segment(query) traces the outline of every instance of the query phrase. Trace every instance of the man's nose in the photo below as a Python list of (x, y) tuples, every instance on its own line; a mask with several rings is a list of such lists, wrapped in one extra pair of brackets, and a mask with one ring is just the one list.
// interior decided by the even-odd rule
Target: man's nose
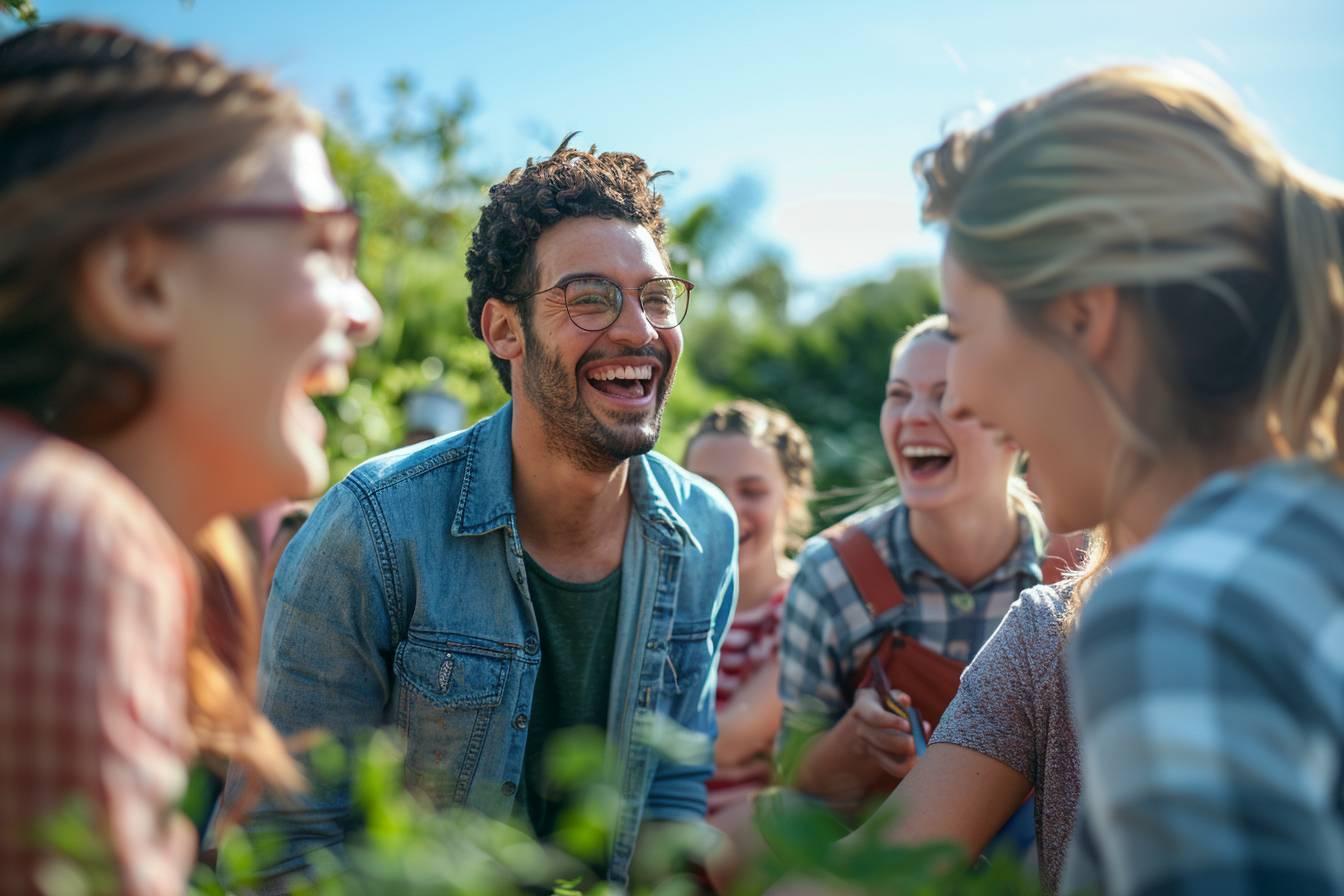
[(607, 331), (612, 340), (626, 345), (641, 346), (652, 342), (656, 337), (657, 333), (645, 314), (637, 291), (625, 291), (621, 309), (616, 320)]

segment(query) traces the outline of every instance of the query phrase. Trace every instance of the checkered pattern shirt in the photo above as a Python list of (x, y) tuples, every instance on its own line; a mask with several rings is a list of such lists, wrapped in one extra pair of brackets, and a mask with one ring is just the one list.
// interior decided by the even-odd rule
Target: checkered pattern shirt
[(16, 417), (0, 413), (0, 895), (37, 892), (34, 875), (47, 856), (28, 841), (36, 825), (78, 798), (88, 805), (121, 873), (120, 892), (131, 894), (181, 894), (195, 851), (190, 825), (170, 811), (186, 786), (185, 760), (189, 750), (184, 667), (193, 580), (187, 554), (142, 494), (97, 455), (44, 433)]
[(854, 517), (847, 523), (862, 528), (903, 589), (904, 603), (874, 620), (830, 543), (823, 536), (810, 540), (799, 557), (799, 569), (786, 602), (780, 652), (780, 692), (785, 711), (778, 745), (795, 733), (809, 734), (833, 726), (850, 707), (859, 671), (887, 632), (896, 631), (954, 659), (968, 662), (991, 635), (1021, 591), (1040, 583), (1037, 540), (1027, 520), (1020, 520), (1021, 536), (1018, 547), (1002, 565), (969, 590), (942, 571), (920, 550), (911, 536), (908, 509), (897, 500)]
[(1177, 508), (1154, 537), (1117, 564), (1084, 609), (1070, 648), (1070, 682), (1083, 762), (1082, 803), (1062, 892), (1099, 886), (1108, 894), (1161, 894), (1344, 893), (1344, 535), (1344, 480), (1308, 463), (1271, 462), (1245, 473), (1217, 475)]

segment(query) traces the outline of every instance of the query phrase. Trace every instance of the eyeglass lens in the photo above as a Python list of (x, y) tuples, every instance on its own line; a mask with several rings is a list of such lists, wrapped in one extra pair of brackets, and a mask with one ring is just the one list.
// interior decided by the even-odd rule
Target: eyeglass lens
[[(603, 278), (581, 278), (565, 284), (565, 300), (571, 320), (582, 329), (594, 331), (605, 329), (613, 324), (619, 316), (623, 300), (623, 292), (619, 285)], [(655, 328), (670, 328), (680, 324), (688, 307), (689, 291), (683, 282), (674, 278), (654, 278), (640, 287), (639, 296), (645, 316)]]

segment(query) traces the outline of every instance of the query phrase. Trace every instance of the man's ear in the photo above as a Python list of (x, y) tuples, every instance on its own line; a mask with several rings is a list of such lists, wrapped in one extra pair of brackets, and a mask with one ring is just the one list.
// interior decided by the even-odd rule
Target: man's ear
[(1083, 358), (1095, 364), (1101, 363), (1116, 350), (1120, 332), (1120, 299), (1115, 286), (1104, 285), (1091, 287), (1062, 295), (1052, 303), (1046, 313), (1046, 319), (1056, 333), (1076, 349)]
[(167, 248), (161, 239), (145, 229), (136, 228), (105, 238), (86, 249), (77, 266), (75, 313), (81, 324), (101, 341), (138, 349), (157, 349), (172, 340), (179, 312), (175, 299), (164, 286)]
[(493, 355), (505, 361), (510, 361), (523, 357), (525, 344), (521, 326), (520, 310), (516, 304), (506, 302), (497, 298), (489, 298), (482, 309), (481, 324), (482, 337)]

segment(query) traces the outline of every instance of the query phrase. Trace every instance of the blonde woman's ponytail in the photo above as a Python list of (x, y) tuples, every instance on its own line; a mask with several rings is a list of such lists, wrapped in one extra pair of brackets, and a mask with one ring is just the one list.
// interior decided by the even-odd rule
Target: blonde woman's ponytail
[(1281, 189), (1284, 257), (1287, 269), (1287, 295), (1292, 307), (1294, 325), (1282, 328), (1269, 360), (1271, 423), (1284, 454), (1312, 456), (1329, 462), (1344, 474), (1344, 402), (1340, 402), (1344, 384), (1344, 255), (1341, 251), (1341, 228), (1344, 224), (1344, 189), (1301, 169), (1287, 167)]

